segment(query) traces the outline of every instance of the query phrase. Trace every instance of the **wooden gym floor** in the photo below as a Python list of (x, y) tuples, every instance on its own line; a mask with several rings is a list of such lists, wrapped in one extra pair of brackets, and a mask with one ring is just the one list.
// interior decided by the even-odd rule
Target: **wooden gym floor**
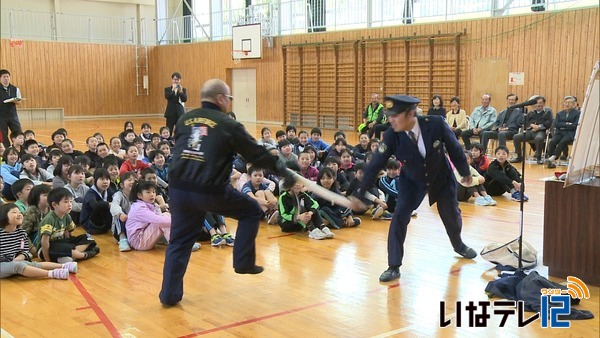
[[(410, 222), (401, 280), (386, 284), (378, 283), (378, 276), (386, 267), (386, 241), (389, 221), (374, 221), (364, 217), (360, 228), (335, 230), (335, 239), (319, 241), (309, 240), (306, 234), (283, 234), (279, 228), (262, 222), (257, 240), (257, 260), (266, 270), (260, 275), (236, 275), (232, 268), (232, 247), (214, 248), (207, 242), (192, 257), (185, 279), (185, 296), (179, 306), (163, 308), (157, 298), (161, 283), (165, 246), (159, 246), (153, 251), (120, 253), (110, 234), (95, 236), (102, 252), (96, 257), (80, 263), (80, 270), (67, 281), (18, 277), (0, 280), (1, 306), (0, 321), (4, 337), (191, 337), (200, 336), (223, 337), (380, 337), (398, 336), (415, 337), (514, 337), (518, 336), (535, 337), (599, 337), (599, 287), (590, 285), (591, 299), (583, 300), (578, 308), (592, 311), (596, 319), (571, 322), (571, 329), (542, 329), (539, 321), (518, 329), (516, 315), (510, 316), (504, 328), (499, 328), (501, 316), (492, 315), (485, 328), (468, 328), (468, 315), (463, 311), (466, 302), (487, 300), (484, 288), (497, 274), (492, 264), (479, 257), (472, 261), (457, 258), (450, 245), (436, 209), (429, 207), (426, 199), (418, 209), (419, 215)], [(503, 195), (495, 207), (478, 207), (470, 203), (461, 203), (464, 223), (463, 240), (478, 251), (491, 242), (507, 242), (517, 237), (519, 229), (519, 205)], [(535, 270), (547, 277), (547, 268), (541, 265), (543, 250), (544, 178), (552, 175), (554, 171), (529, 163), (526, 175), (527, 193), (530, 199), (525, 205), (525, 239), (538, 250), (540, 264)], [(35, 129), (39, 141), (49, 145), (51, 132), (64, 125), (79, 150), (85, 150), (85, 138), (100, 130), (106, 139), (122, 131), (124, 119), (99, 120), (72, 120), (24, 125), (24, 129)], [(446, 318), (454, 319), (448, 328), (440, 328), (440, 301), (446, 301)], [(156, 132), (165, 119), (133, 119), (137, 131), (144, 120), (150, 122)], [(455, 301), (463, 302), (462, 327), (456, 327)], [(257, 136), (262, 125), (248, 125), (249, 130)], [(356, 145), (357, 135), (348, 131), (348, 140)], [(325, 131), (325, 141), (332, 141), (333, 131)], [(234, 231), (237, 223), (228, 218), (228, 228)], [(279, 127), (272, 126), (273, 135)]]

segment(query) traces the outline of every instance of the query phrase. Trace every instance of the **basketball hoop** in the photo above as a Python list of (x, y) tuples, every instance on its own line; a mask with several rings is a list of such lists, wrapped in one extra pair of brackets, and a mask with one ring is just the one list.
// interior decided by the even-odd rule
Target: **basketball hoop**
[(240, 50), (233, 50), (232, 53), (232, 57), (234, 64), (240, 64), (241, 62), (241, 60), (244, 54), (244, 51)]

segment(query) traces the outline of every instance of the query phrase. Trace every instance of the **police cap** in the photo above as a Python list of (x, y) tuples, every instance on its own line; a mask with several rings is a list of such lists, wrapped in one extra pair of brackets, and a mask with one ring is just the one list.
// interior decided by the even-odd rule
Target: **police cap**
[(383, 105), (386, 110), (385, 115), (388, 116), (394, 115), (402, 112), (411, 110), (416, 109), (417, 105), (420, 101), (418, 98), (406, 95), (394, 95), (390, 96), (385, 96)]

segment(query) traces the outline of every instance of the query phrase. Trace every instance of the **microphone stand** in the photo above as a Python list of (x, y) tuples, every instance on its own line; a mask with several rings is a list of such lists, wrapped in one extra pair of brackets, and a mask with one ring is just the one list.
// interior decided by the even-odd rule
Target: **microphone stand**
[(525, 175), (525, 158), (526, 136), (527, 129), (526, 125), (527, 109), (526, 107), (522, 107), (523, 111), (523, 130), (525, 134), (523, 138), (522, 145), (521, 155), (522, 161), (522, 167), (520, 193), (520, 228), (518, 240), (519, 251), (518, 260), (518, 271), (523, 271), (522, 254), (523, 228), (524, 228), (524, 209)]

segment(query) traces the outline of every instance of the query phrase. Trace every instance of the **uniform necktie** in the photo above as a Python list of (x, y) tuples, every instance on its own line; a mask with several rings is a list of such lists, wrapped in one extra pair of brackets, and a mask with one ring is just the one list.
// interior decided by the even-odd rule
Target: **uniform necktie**
[(417, 145), (417, 141), (418, 143), (415, 133), (411, 130), (412, 131), (408, 131), (409, 137), (410, 135), (411, 140), (414, 145)]

